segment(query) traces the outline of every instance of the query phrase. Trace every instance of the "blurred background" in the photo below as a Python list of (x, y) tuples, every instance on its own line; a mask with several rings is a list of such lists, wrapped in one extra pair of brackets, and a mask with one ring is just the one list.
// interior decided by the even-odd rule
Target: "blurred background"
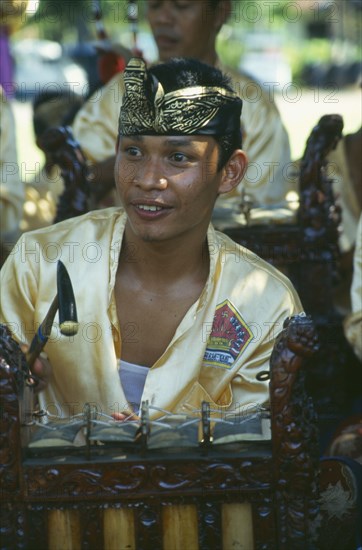
[[(239, 68), (251, 74), (275, 99), (290, 137), (293, 159), (302, 155), (306, 139), (315, 123), (323, 114), (338, 113), (344, 117), (345, 133), (357, 131), (361, 124), (361, 88), (362, 70), (361, 58), (362, 0), (235, 0), (231, 17), (218, 37), (218, 52), (223, 62), (235, 68)], [(113, 42), (129, 48), (133, 45), (134, 33), (132, 3), (125, 0), (103, 0), (96, 2), (89, 0), (30, 0), (22, 3), (21, 21), (15, 24), (8, 39), (13, 68), (13, 88), (6, 90), (12, 102), (16, 119), (19, 161), (31, 169), (35, 162), (42, 161), (42, 154), (34, 143), (31, 101), (40, 91), (72, 90), (85, 97), (97, 86), (97, 53), (95, 45), (99, 37), (99, 18)], [(145, 18), (145, 0), (138, 0), (138, 46), (147, 60), (151, 62), (157, 58), (157, 50)], [(15, 3), (1, 0), (2, 18), (8, 9)]]

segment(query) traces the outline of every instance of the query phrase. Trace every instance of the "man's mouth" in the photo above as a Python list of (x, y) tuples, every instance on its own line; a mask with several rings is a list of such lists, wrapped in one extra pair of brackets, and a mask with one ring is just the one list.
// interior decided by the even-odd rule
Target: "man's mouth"
[(159, 206), (149, 205), (138, 204), (140, 205), (137, 205), (137, 208), (145, 211), (149, 211), (153, 212), (163, 210), (163, 207)]
[(147, 220), (157, 219), (164, 216), (172, 210), (171, 206), (155, 203), (149, 204), (136, 201), (131, 203), (133, 207), (140, 218)]
[(177, 44), (177, 40), (173, 37), (165, 35), (158, 35), (160, 36), (156, 36), (156, 41), (158, 45), (158, 46), (165, 47), (171, 47)]

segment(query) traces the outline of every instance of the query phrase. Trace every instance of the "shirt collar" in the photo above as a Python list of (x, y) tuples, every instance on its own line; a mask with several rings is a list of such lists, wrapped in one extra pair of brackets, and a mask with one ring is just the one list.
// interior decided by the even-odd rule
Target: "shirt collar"
[(114, 224), (109, 254), (109, 276), (108, 295), (108, 299), (110, 303), (112, 294), (114, 290), (116, 274), (119, 261), (119, 257), (122, 244), (127, 217), (123, 209), (119, 208), (119, 213)]
[[(123, 209), (120, 209), (113, 228), (113, 232), (111, 240), (111, 246), (109, 256), (109, 275), (108, 298), (110, 303), (114, 291), (115, 281), (119, 260), (119, 256), (123, 239), (127, 216)], [(205, 286), (200, 296), (197, 307), (197, 311), (201, 310), (208, 299), (211, 287), (212, 290), (218, 263), (219, 253), (220, 252), (215, 230), (210, 222), (207, 233), (207, 239), (209, 254), (209, 263), (210, 261), (209, 274)]]
[(198, 304), (197, 311), (201, 310), (207, 301), (208, 303), (208, 298), (210, 291), (214, 286), (214, 282), (217, 268), (219, 255), (219, 251), (218, 244), (214, 227), (210, 224), (208, 228), (207, 235), (207, 239), (209, 254), (209, 274), (204, 288), (200, 296)]

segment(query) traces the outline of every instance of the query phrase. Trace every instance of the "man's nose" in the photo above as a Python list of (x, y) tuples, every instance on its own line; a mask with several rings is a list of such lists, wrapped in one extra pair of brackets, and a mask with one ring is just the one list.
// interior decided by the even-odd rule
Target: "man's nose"
[(144, 163), (144, 165), (141, 170), (138, 171), (136, 178), (134, 178), (134, 183), (140, 187), (145, 190), (149, 190), (153, 189), (162, 190), (166, 188), (168, 184), (167, 178), (164, 175), (162, 169), (158, 160), (150, 160)]
[(172, 5), (172, 1), (168, 0), (163, 0), (158, 8), (155, 12), (153, 16), (155, 22), (160, 25), (167, 25), (171, 23), (173, 19), (174, 6)]

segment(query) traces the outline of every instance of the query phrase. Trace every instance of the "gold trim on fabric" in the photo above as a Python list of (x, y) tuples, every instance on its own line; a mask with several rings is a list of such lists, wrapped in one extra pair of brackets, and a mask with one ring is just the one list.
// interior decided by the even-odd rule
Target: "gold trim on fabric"
[(135, 135), (149, 131), (153, 131), (158, 134), (173, 132), (187, 134), (192, 134), (204, 127), (218, 114), (221, 106), (239, 99), (236, 93), (217, 87), (194, 86), (181, 89), (165, 94), (161, 83), (156, 81), (157, 87), (153, 104), (148, 100), (145, 89), (146, 79), (146, 66), (142, 59), (132, 58), (128, 64), (124, 73), (125, 94), (120, 112), (119, 128), (122, 135)]

